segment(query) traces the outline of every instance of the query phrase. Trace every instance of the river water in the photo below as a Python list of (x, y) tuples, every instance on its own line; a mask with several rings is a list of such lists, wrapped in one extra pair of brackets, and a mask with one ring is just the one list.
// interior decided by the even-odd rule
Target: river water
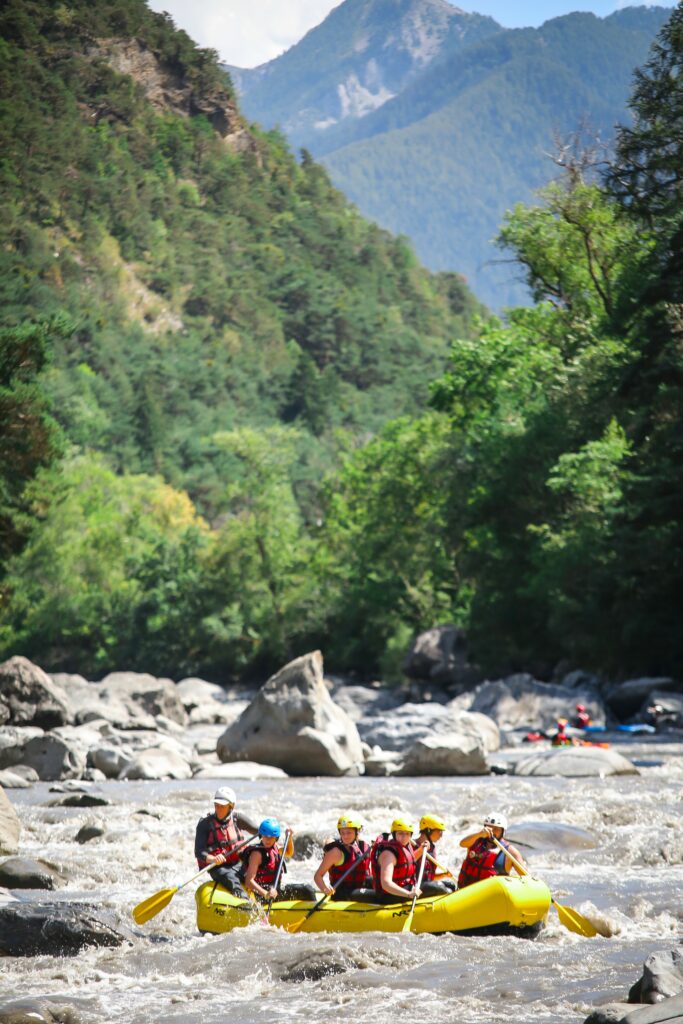
[[(552, 910), (545, 930), (536, 941), (507, 938), (365, 934), (356, 936), (292, 935), (257, 924), (219, 937), (200, 936), (195, 929), (193, 885), (177, 893), (167, 908), (143, 927), (144, 934), (118, 949), (88, 949), (76, 957), (6, 958), (0, 962), (0, 1000), (21, 996), (48, 997), (77, 1007), (83, 1020), (123, 1022), (127, 1024), (253, 1024), (255, 1020), (338, 1022), (341, 1017), (392, 1023), (398, 1015), (421, 1021), (472, 1024), (581, 1022), (597, 1003), (625, 1000), (630, 985), (640, 977), (643, 960), (656, 949), (670, 949), (680, 941), (683, 917), (683, 746), (653, 742), (619, 749), (642, 764), (640, 775), (599, 779), (517, 778), (505, 775), (480, 778), (297, 779), (236, 783), (240, 809), (255, 819), (273, 814), (297, 830), (332, 832), (342, 810), (357, 810), (366, 822), (366, 837), (386, 829), (397, 810), (416, 818), (428, 810), (442, 815), (451, 827), (439, 846), (440, 860), (455, 867), (461, 862), (456, 840), (491, 810), (505, 812), (513, 824), (546, 823), (532, 846), (520, 846), (533, 873), (547, 882), (557, 900), (607, 925), (613, 937), (587, 939), (565, 931)], [(130, 908), (157, 890), (182, 883), (194, 875), (193, 840), (197, 819), (211, 809), (214, 784), (209, 780), (169, 783), (103, 783), (91, 789), (111, 799), (111, 806), (82, 809), (49, 807), (56, 795), (47, 783), (9, 793), (23, 821), (20, 855), (45, 858), (69, 871), (70, 881), (58, 898), (78, 899), (115, 912), (131, 925)], [(331, 964), (335, 971), (315, 980), (281, 980), (310, 962)], [(73, 841), (77, 831), (86, 821), (105, 825), (106, 836), (82, 846)], [(595, 847), (574, 846), (560, 824), (590, 831)], [(316, 861), (292, 862), (288, 879), (310, 881)]]

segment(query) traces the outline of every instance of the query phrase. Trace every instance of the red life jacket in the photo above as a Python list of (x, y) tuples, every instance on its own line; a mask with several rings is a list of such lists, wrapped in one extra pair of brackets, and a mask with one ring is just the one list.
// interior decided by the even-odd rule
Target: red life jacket
[[(343, 862), (339, 865), (334, 865), (329, 869), (328, 876), (330, 885), (336, 890), (338, 881), (349, 868), (352, 861), (359, 861), (371, 845), (364, 840), (357, 840), (349, 846), (342, 843), (340, 839), (336, 839), (324, 845), (324, 851), (327, 852), (332, 849), (337, 849), (343, 854)], [(369, 855), (360, 863), (356, 863), (353, 869), (343, 882), (343, 888), (350, 890), (356, 888), (371, 887), (373, 882), (371, 859)]]
[[(226, 819), (220, 820), (213, 814), (206, 842), (206, 852), (212, 854), (223, 853), (226, 858), (224, 863), (228, 866), (240, 862), (240, 852), (232, 853), (231, 850), (245, 839), (245, 835), (237, 826), (232, 813)], [(209, 862), (204, 859), (203, 863), (198, 861), (199, 867), (205, 867)]]
[(416, 876), (416, 865), (414, 852), (410, 842), (405, 846), (400, 844), (389, 834), (385, 833), (378, 837), (371, 855), (374, 872), (374, 884), (376, 892), (385, 893), (381, 886), (381, 872), (379, 864), (379, 857), (385, 850), (390, 850), (396, 858), (393, 874), (393, 880), (396, 885), (407, 890), (413, 886)]
[[(261, 855), (261, 861), (254, 878), (255, 882), (264, 888), (270, 888), (274, 885), (282, 855), (277, 843), (267, 849), (262, 843), (252, 846), (242, 855), (245, 867), (242, 876), (246, 873), (246, 868), (252, 853), (257, 852)], [(286, 864), (283, 864), (283, 872), (286, 871)]]
[[(495, 847), (491, 847), (486, 839), (479, 837), (469, 849), (461, 867), (457, 884), (458, 889), (483, 879), (505, 874), (505, 855)], [(507, 849), (509, 845), (505, 840), (500, 840), (502, 846)]]

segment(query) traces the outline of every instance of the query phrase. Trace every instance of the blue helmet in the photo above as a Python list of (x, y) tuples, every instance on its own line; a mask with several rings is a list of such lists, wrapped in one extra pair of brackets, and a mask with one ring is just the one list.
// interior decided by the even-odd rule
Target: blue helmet
[(260, 824), (258, 832), (259, 836), (266, 837), (272, 837), (279, 838), (281, 834), (281, 826), (278, 820), (274, 818), (266, 818)]

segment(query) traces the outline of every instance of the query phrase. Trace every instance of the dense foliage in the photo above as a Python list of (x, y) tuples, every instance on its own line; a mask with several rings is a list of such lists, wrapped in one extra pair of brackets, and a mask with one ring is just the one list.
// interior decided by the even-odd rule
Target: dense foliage
[[(455, 621), (468, 631), (472, 657), (491, 672), (523, 667), (547, 675), (561, 661), (616, 674), (677, 672), (683, 653), (679, 618), (683, 557), (683, 273), (680, 166), (683, 11), (673, 13), (633, 93), (634, 124), (620, 132), (617, 154), (603, 182), (585, 154), (564, 150), (564, 174), (532, 204), (509, 212), (499, 238), (522, 266), (536, 305), (480, 322), (478, 334), (453, 329), (472, 307), (457, 275), (430, 276), (417, 267), (405, 246), (361, 221), (308, 156), (296, 165), (278, 136), (261, 136), (241, 155), (228, 148), (202, 118), (156, 112), (127, 78), (97, 66), (88, 103), (70, 91), (20, 96), (25, 117), (38, 117), (33, 148), (18, 119), (5, 138), (23, 158), (2, 164), (3, 186), (13, 203), (2, 250), (6, 326), (0, 350), (0, 398), (5, 417), (0, 463), (4, 556), (0, 634), (2, 653), (25, 653), (48, 666), (94, 673), (117, 667), (222, 678), (265, 673), (289, 657), (321, 645), (334, 668), (394, 678), (409, 637), (436, 622)], [(29, 49), (31, 71), (78, 83), (87, 61), (59, 43), (40, 59)], [(136, 320), (130, 293), (131, 275), (160, 305)], [(59, 174), (62, 115), (68, 127), (75, 175)], [(98, 111), (127, 100), (133, 108), (88, 124), (94, 94)], [(18, 437), (23, 445), (20, 477), (11, 474)], [(450, 360), (439, 368), (439, 351), (452, 330)], [(432, 376), (431, 409), (421, 396), (427, 374)], [(382, 395), (400, 415), (376, 431), (388, 412)]]

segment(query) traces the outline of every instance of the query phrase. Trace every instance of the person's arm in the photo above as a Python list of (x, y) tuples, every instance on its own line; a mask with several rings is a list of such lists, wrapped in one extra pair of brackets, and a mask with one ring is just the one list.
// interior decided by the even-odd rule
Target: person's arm
[(415, 886), (408, 890), (402, 888), (393, 881), (394, 868), (397, 862), (396, 856), (389, 850), (386, 850), (379, 855), (380, 881), (381, 888), (386, 892), (404, 899), (408, 896), (412, 896), (419, 892)]
[(256, 835), (258, 832), (258, 826), (247, 816), (240, 812), (235, 812), (233, 817), (238, 828), (252, 835)]
[(212, 854), (207, 851), (209, 831), (210, 827), (208, 819), (201, 819), (197, 826), (195, 838), (195, 846), (194, 851), (198, 864), (204, 861), (211, 864), (222, 864), (225, 859), (222, 854)]
[(343, 857), (342, 853), (338, 848), (334, 847), (326, 852), (314, 876), (314, 882), (319, 891), (329, 895), (333, 893), (334, 889), (324, 877), (333, 866), (340, 866), (343, 862)]
[(255, 878), (262, 861), (262, 855), (260, 851), (255, 850), (250, 853), (244, 879), (244, 885), (247, 890), (255, 892), (265, 899), (273, 899), (277, 897), (277, 892), (274, 887), (266, 889), (256, 882)]
[[(526, 870), (520, 871), (510, 858), (511, 857), (506, 856), (505, 863), (505, 870), (509, 875), (513, 869), (516, 870), (518, 874), (523, 875), (527, 873)], [(508, 843), (509, 851), (515, 859), (519, 861), (522, 868), (526, 869), (526, 866), (522, 856), (516, 847)]]
[(469, 849), (477, 839), (490, 837), (490, 833), (487, 829), (483, 828), (478, 831), (470, 834), (469, 834), (461, 839), (459, 843), (460, 846)]

